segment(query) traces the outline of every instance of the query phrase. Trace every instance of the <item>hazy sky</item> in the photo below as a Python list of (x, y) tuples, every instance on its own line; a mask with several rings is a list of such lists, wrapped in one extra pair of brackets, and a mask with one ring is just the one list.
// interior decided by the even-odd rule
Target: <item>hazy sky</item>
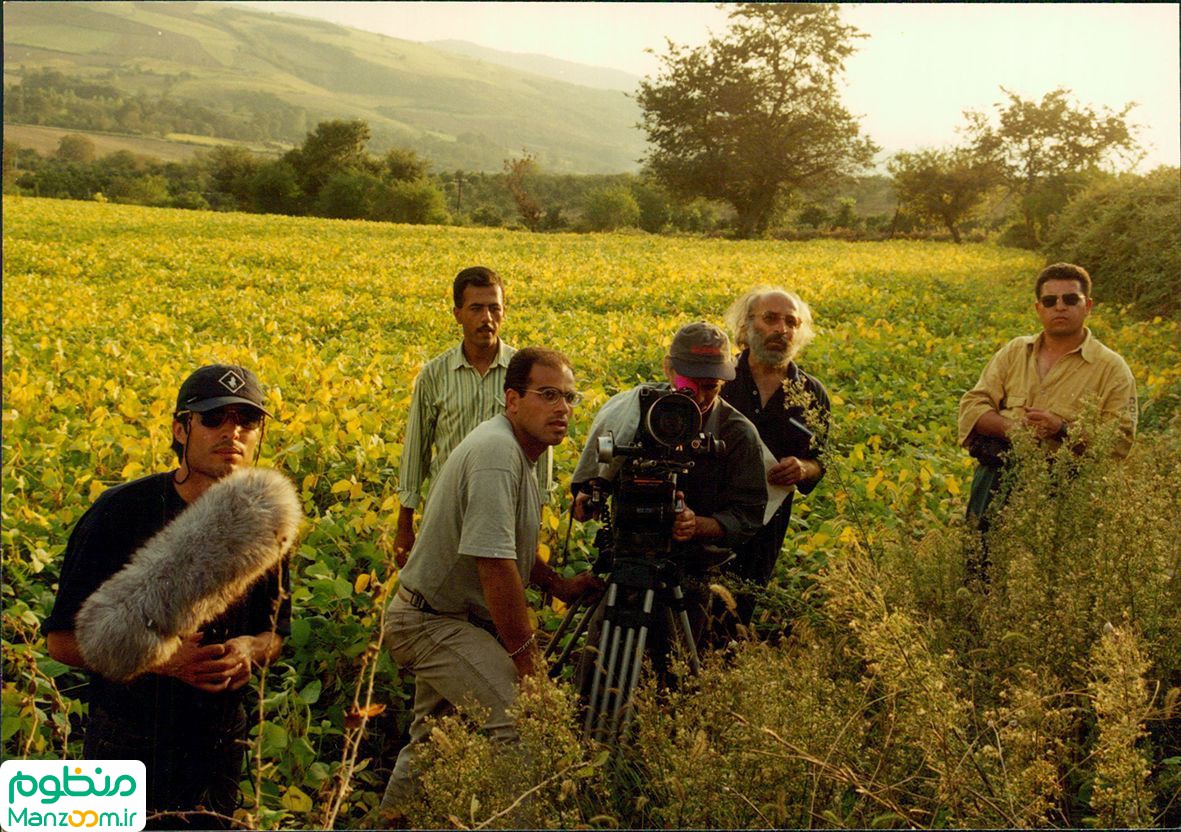
[[(951, 4), (846, 4), (842, 16), (868, 35), (847, 65), (845, 104), (862, 117), (865, 131), (888, 151), (956, 142), (964, 108), (983, 109), (1002, 99), (1001, 85), (1026, 97), (1038, 97), (1060, 85), (1072, 89), (1081, 102), (1117, 108), (1130, 101), (1138, 102), (1131, 119), (1144, 126), (1141, 137), (1149, 153), (1140, 169), (1181, 162), (1181, 85), (1178, 4)], [(306, 15), (409, 40), (459, 39), (506, 51), (537, 53), (644, 75), (655, 73), (659, 61), (644, 50), (664, 51), (665, 38), (690, 46), (704, 42), (710, 29), (720, 34), (726, 27), (726, 10), (706, 3), (321, 2), (255, 3), (246, 5)]]

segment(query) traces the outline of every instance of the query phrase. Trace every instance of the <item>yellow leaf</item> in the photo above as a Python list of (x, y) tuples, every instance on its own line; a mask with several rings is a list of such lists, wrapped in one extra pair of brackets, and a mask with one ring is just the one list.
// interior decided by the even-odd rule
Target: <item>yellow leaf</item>
[(347, 480), (340, 480), (332, 485), (331, 492), (333, 494), (338, 494), (349, 490), (353, 484)]
[(91, 503), (99, 497), (106, 489), (105, 485), (97, 480), (91, 481), (88, 498)]
[(841, 532), (838, 538), (839, 542), (847, 545), (857, 543), (857, 534), (852, 526), (846, 526)]
[(549, 562), (551, 553), (548, 545), (544, 543), (538, 543), (538, 557), (543, 563), (548, 564)]
[(309, 474), (303, 478), (302, 486), (303, 490), (309, 490), (314, 487), (317, 481), (317, 477), (316, 474)]
[(281, 799), (281, 803), (283, 807), (291, 811), (305, 813), (311, 811), (313, 804), (312, 799), (305, 793), (296, 786), (290, 786), (283, 795)]
[(961, 487), (958, 480), (955, 476), (949, 475), (946, 479), (946, 486), (949, 493), (957, 496), (961, 494)]
[(363, 573), (358, 575), (354, 584), (354, 592), (359, 593), (365, 591), (369, 584), (371, 579), (370, 573)]

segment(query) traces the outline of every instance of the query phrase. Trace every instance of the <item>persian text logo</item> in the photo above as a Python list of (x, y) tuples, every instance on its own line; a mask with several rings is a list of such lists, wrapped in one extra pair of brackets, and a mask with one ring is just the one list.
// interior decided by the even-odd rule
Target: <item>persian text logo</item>
[(22, 832), (46, 827), (116, 829), (137, 832), (144, 828), (146, 820), (146, 773), (144, 764), (137, 760), (90, 760), (84, 761), (16, 760), (9, 759), (0, 764), (0, 827), (9, 832)]

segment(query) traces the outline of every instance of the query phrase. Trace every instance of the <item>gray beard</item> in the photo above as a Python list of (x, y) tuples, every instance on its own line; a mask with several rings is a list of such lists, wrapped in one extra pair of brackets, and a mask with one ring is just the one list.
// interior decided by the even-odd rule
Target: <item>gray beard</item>
[(749, 346), (751, 355), (759, 364), (780, 369), (785, 369), (791, 361), (791, 352), (790, 343), (785, 351), (779, 352), (767, 349), (763, 339), (757, 335), (752, 334), (749, 340)]

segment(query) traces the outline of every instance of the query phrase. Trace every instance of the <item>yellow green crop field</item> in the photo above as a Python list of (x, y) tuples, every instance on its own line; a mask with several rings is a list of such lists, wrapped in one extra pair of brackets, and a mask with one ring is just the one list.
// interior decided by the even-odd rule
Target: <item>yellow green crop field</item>
[[(550, 553), (561, 550), (569, 475), (592, 416), (609, 395), (660, 374), (660, 361), (675, 329), (693, 319), (720, 322), (724, 308), (746, 288), (765, 283), (784, 285), (813, 305), (818, 335), (798, 363), (826, 383), (834, 401), (831, 476), (796, 509), (782, 580), (799, 563), (818, 569), (847, 555), (871, 553), (880, 540), (914, 539), (960, 521), (974, 463), (955, 443), (955, 407), (993, 352), (1013, 336), (1035, 331), (1032, 280), (1043, 263), (1036, 254), (991, 246), (898, 241), (882, 243), (735, 241), (622, 234), (572, 235), (213, 213), (4, 197), (3, 255), (3, 461), (4, 653), (3, 734), (6, 756), (53, 757), (78, 751), (80, 676), (47, 658), (36, 623), (49, 610), (68, 531), (103, 488), (171, 465), (169, 422), (177, 387), (189, 370), (208, 362), (233, 362), (253, 368), (268, 389), (275, 420), (267, 426), (262, 463), (286, 471), (301, 489), (308, 520), (294, 568), (295, 625), (284, 657), (271, 673), (253, 763), (266, 776), (244, 782), (250, 821), (261, 826), (314, 827), (341, 774), (353, 790), (341, 798), (339, 826), (358, 822), (379, 795), (408, 712), (409, 688), (387, 657), (376, 658), (375, 703), (354, 771), (341, 766), (357, 680), (371, 664), (379, 595), (390, 586), (400, 444), (414, 376), (424, 362), (458, 340), (450, 299), (451, 278), (463, 267), (481, 263), (498, 270), (508, 287), (504, 339), (515, 346), (550, 346), (572, 357), (578, 385), (587, 395), (555, 460), (559, 486), (544, 513), (544, 542)], [(1128, 360), (1139, 388), (1143, 444), (1174, 434), (1181, 377), (1178, 322), (1140, 319), (1105, 303), (1099, 282), (1091, 330)], [(572, 548), (581, 559), (590, 542), (576, 529)], [(902, 815), (908, 822), (938, 824), (935, 816)], [(838, 815), (856, 826), (869, 816)]]

